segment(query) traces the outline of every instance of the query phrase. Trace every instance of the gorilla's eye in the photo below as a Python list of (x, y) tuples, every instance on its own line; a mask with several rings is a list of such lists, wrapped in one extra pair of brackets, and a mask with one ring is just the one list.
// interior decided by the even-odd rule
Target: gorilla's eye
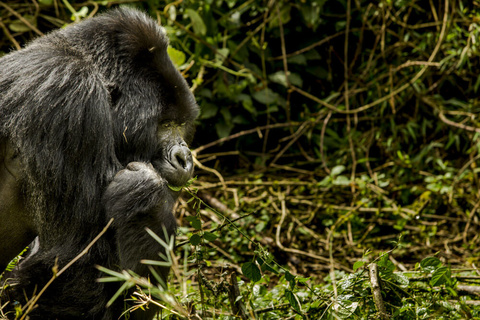
[(184, 127), (186, 126), (186, 122), (180, 123), (170, 120), (171, 121), (166, 120), (168, 121), (161, 121), (160, 126), (164, 128), (168, 128), (169, 130), (175, 128), (179, 128)]

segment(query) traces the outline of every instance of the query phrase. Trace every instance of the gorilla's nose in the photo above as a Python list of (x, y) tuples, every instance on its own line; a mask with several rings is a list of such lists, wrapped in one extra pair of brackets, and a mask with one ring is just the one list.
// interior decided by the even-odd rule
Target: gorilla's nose
[(182, 181), (185, 180), (185, 182), (190, 178), (193, 171), (193, 160), (192, 155), (189, 149), (186, 145), (180, 144), (172, 147), (171, 151), (170, 149), (169, 159), (168, 159), (170, 163), (175, 170), (178, 176), (178, 180)]

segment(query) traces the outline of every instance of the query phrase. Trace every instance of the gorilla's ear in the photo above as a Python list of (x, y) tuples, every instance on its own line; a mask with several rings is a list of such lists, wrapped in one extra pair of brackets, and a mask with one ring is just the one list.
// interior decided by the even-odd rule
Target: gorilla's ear
[(0, 142), (0, 161), (2, 161), (8, 173), (12, 175), (16, 180), (20, 180), (21, 176), (21, 169), (22, 163), (21, 165), (20, 157), (18, 153), (9, 141)]

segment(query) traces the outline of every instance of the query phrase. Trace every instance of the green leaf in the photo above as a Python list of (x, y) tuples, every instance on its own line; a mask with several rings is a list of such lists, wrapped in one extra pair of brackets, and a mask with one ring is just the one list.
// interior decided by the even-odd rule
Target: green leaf
[(278, 275), (279, 273), (279, 271), (271, 267), (267, 264), (263, 264), (261, 269), (263, 270), (261, 271), (268, 271)]
[(318, 0), (316, 1), (308, 2), (303, 4), (300, 8), (300, 10), (306, 23), (308, 27), (312, 28), (315, 32), (316, 29), (322, 21), (320, 15), (323, 4), (327, 1), (323, 0)]
[(199, 245), (201, 242), (201, 237), (197, 234), (195, 234), (190, 237), (190, 243), (195, 246)]
[(290, 282), (291, 281), (295, 280), (295, 276), (291, 274), (291, 273), (287, 271), (285, 275), (286, 280)]
[(377, 262), (377, 265), (380, 267), (385, 267), (387, 262), (389, 261), (388, 257), (390, 256), (386, 253), (384, 255), (383, 253)]
[(480, 74), (477, 78), (477, 79), (474, 85), (474, 92), (477, 93), (480, 86)]
[(277, 101), (278, 99), (278, 94), (274, 92), (270, 89), (269, 88), (265, 88), (265, 89), (258, 91), (254, 92), (252, 95), (254, 99), (261, 103), (266, 105), (271, 104)]
[(193, 177), (187, 181), (187, 184), (186, 182), (185, 187), (189, 187), (197, 180), (197, 176), (195, 176)]
[(254, 282), (256, 282), (260, 280), (261, 278), (261, 274), (260, 270), (255, 263), (251, 262), (248, 262), (242, 265), (242, 273), (249, 279)]
[(8, 271), (12, 271), (21, 259), (22, 255), (23, 255), (28, 251), (29, 247), (28, 246), (20, 252), (12, 261), (10, 261), (6, 269), (4, 270)]
[(320, 181), (317, 185), (320, 187), (326, 187), (332, 184), (332, 178), (331, 176), (327, 176), (323, 178), (322, 181)]
[(223, 120), (219, 120), (215, 125), (215, 127), (217, 134), (219, 138), (224, 138), (230, 135), (230, 133), (234, 126), (232, 124), (228, 124)]
[(350, 185), (350, 179), (348, 177), (341, 175), (342, 176), (338, 176), (333, 180), (333, 184), (336, 185), (342, 186), (346, 186)]
[(451, 272), (449, 267), (443, 266), (444, 267), (440, 267), (433, 272), (432, 277), (429, 283), (433, 286), (439, 286), (445, 284), (450, 284), (451, 276)]
[(235, 124), (249, 125), (251, 122), (246, 119), (243, 115), (237, 115), (232, 118), (232, 123)]
[(307, 65), (307, 60), (305, 56), (306, 55), (299, 54), (301, 55), (296, 55), (287, 59), (288, 62), (290, 63), (302, 65)]
[(204, 22), (202, 18), (195, 10), (189, 8), (185, 10), (185, 14), (191, 19), (194, 32), (196, 34), (204, 36), (205, 35), (207, 30)]
[(185, 219), (190, 222), (190, 225), (197, 230), (201, 230), (201, 222), (198, 217), (194, 216), (190, 216), (185, 218)]
[[(291, 6), (289, 5), (283, 5), (280, 10), (280, 16), (282, 25), (283, 25), (287, 24), (290, 20), (291, 18), (290, 14)], [(278, 16), (275, 12), (275, 15), (273, 19), (269, 22), (269, 28), (274, 28), (279, 27), (279, 24), (280, 22), (278, 18)]]
[(360, 261), (356, 261), (353, 266), (353, 270), (354, 272), (360, 268), (363, 267), (366, 262), (361, 260)]
[(228, 48), (219, 48), (221, 49), (217, 49), (217, 51), (215, 55), (215, 63), (217, 63), (221, 65), (228, 56), (230, 51)]
[(172, 190), (173, 191), (179, 192), (180, 191), (183, 189), (183, 186), (174, 186), (167, 184), (168, 188)]
[(290, 283), (291, 290), (292, 289), (294, 289), (296, 284), (296, 280), (295, 282), (296, 277), (289, 272), (287, 271), (285, 275), (286, 280)]
[(237, 96), (238, 101), (241, 101), (242, 105), (246, 111), (247, 110), (251, 115), (256, 116), (257, 114), (257, 109), (253, 106), (253, 102), (250, 96), (251, 95), (249, 95), (242, 93)]
[[(287, 87), (287, 78), (284, 71), (279, 71), (270, 75), (269, 74), (269, 79), (273, 82), (277, 83), (285, 87)], [(295, 73), (289, 73), (288, 77), (288, 81), (293, 85), (300, 87), (303, 85), (303, 81), (299, 75)]]
[(191, 224), (193, 228), (197, 230), (201, 230), (202, 226), (201, 228), (201, 221), (198, 219), (196, 219), (192, 221)]
[(339, 282), (340, 288), (343, 290), (347, 290), (351, 288), (358, 282), (358, 274), (351, 274), (344, 276)]
[(299, 74), (295, 73), (290, 73), (288, 76), (288, 78), (291, 84), (296, 86), (298, 87), (302, 87), (303, 83), (303, 80)]
[(128, 289), (132, 287), (133, 285), (132, 283), (127, 281), (128, 282), (124, 282), (123, 284), (112, 297), (107, 303), (106, 306), (107, 307), (111, 306), (118, 297)]
[(340, 317), (342, 319), (351, 319), (351, 317), (356, 310), (358, 306), (358, 302), (354, 301), (355, 297), (354, 295), (348, 294), (346, 295), (342, 295), (338, 296), (337, 300), (333, 307), (333, 308), (336, 312), (336, 315)]
[(344, 20), (340, 20), (342, 21), (337, 21), (335, 24), (335, 28), (337, 32), (345, 29), (346, 23), (346, 21)]
[(342, 165), (338, 165), (338, 166), (333, 167), (331, 171), (331, 176), (336, 176), (340, 174), (344, 171), (345, 171), (346, 167)]
[(204, 234), (204, 239), (209, 242), (215, 241), (218, 237), (219, 236), (217, 236), (213, 233), (205, 231)]
[(300, 283), (305, 284), (310, 280), (311, 280), (311, 277), (306, 278), (304, 277), (298, 277), (300, 278), (296, 278), (299, 284)]
[(262, 266), (266, 263), (265, 262), (261, 257), (257, 256), (255, 258), (257, 262), (260, 266)]
[(404, 274), (400, 273), (393, 273), (392, 275), (394, 280), (398, 283), (400, 287), (405, 288), (407, 288), (409, 284), (409, 280)]
[(420, 264), (421, 268), (426, 272), (430, 272), (430, 273), (442, 266), (442, 264), (440, 260), (438, 258), (434, 257), (428, 257), (424, 259), (423, 259)]
[(380, 268), (379, 270), (382, 275), (391, 275), (395, 269), (395, 265), (389, 260), (389, 255), (384, 253), (378, 261), (377, 264)]
[(292, 308), (299, 313), (301, 313), (300, 303), (297, 296), (290, 290), (285, 290), (285, 296), (286, 298), (289, 302)]
[(205, 103), (201, 105), (201, 110), (200, 119), (208, 119), (213, 117), (217, 114), (218, 110), (218, 106), (214, 104), (210, 103)]
[(284, 71), (279, 71), (277, 72), (272, 74), (268, 76), (271, 81), (283, 85), (281, 86), (287, 87), (287, 78)]
[(269, 252), (264, 252), (263, 256), (263, 260), (264, 259), (266, 263), (271, 264), (273, 261), (274, 263), (274, 258), (273, 254), (272, 254)]
[(226, 123), (229, 124), (232, 122), (232, 115), (228, 108), (221, 108), (220, 111)]
[(170, 46), (168, 46), (167, 51), (168, 54), (170, 58), (174, 64), (177, 68), (184, 64), (186, 60), (186, 56), (185, 53)]
[[(14, 20), (8, 25), (10, 30), (14, 32), (19, 32), (21, 33), (31, 31), (31, 28), (29, 27), (20, 20)], [(23, 18), (31, 24), (31, 25), (36, 26), (37, 22), (34, 16), (30, 15), (24, 15)]]

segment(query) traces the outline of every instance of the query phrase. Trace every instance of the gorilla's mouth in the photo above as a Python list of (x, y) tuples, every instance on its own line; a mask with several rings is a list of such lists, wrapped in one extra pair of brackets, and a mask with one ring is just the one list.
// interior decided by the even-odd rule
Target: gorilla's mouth
[(193, 161), (190, 154), (190, 157), (186, 159), (176, 159), (173, 161), (170, 159), (163, 159), (153, 160), (152, 164), (162, 178), (164, 178), (167, 182), (169, 184), (176, 187), (184, 186), (192, 176), (193, 172)]

